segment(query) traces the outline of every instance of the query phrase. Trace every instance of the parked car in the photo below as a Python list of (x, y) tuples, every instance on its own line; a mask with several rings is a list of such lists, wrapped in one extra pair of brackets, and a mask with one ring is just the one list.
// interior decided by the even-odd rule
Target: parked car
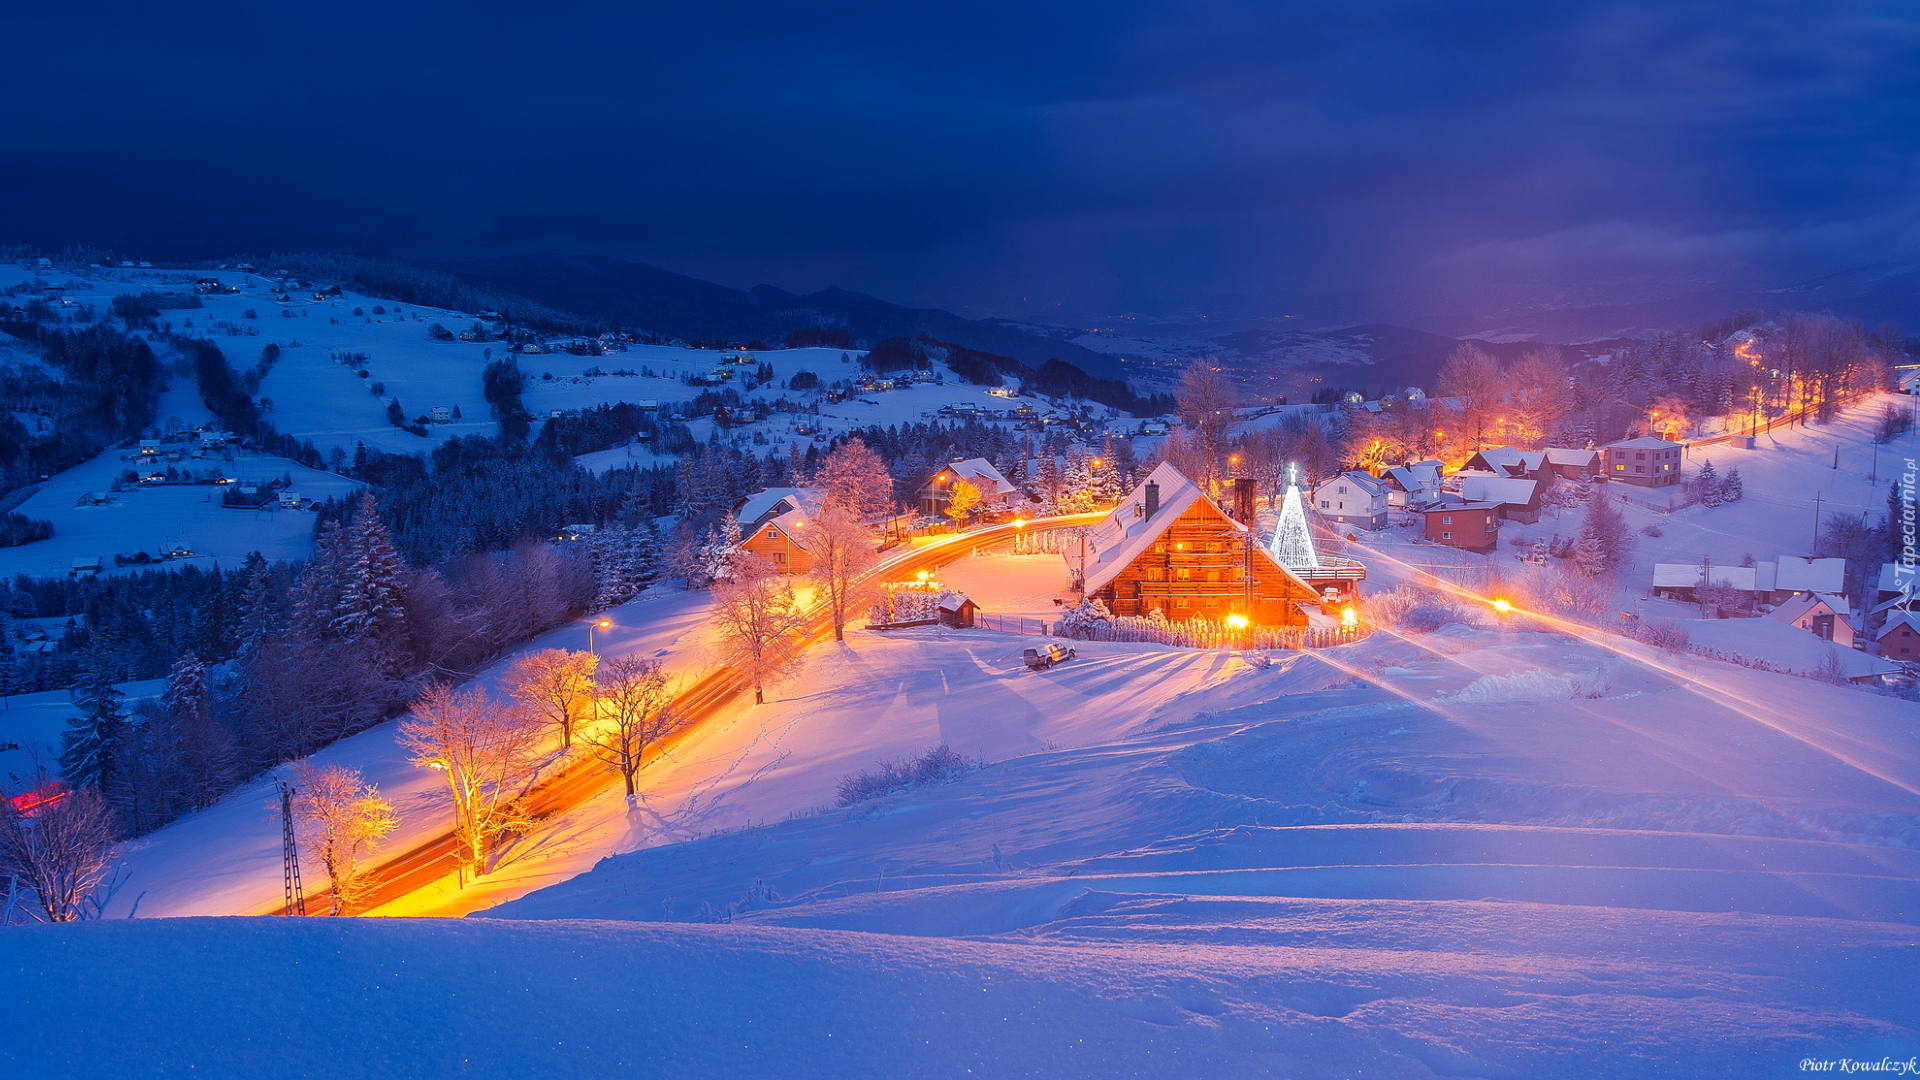
[(1043, 670), (1075, 657), (1075, 650), (1070, 647), (1065, 647), (1055, 644), (1049, 644), (1043, 647), (1025, 649), (1023, 656), (1026, 666), (1031, 670)]

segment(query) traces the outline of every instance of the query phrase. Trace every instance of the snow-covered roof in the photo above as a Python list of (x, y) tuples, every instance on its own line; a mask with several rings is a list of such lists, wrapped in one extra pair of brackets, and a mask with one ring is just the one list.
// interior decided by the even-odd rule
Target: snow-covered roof
[(1799, 593), (1778, 606), (1769, 616), (1782, 622), (1793, 623), (1810, 614), (1825, 612), (1841, 615), (1847, 614), (1845, 601), (1840, 597), (1810, 593)]
[(1386, 476), (1405, 490), (1412, 491), (1419, 489), (1436, 489), (1441, 482), (1442, 472), (1442, 464), (1436, 461), (1424, 461), (1386, 470)]
[(1556, 466), (1584, 467), (1593, 463), (1599, 451), (1588, 449), (1560, 448), (1548, 447), (1544, 452), (1549, 463)]
[[(1178, 517), (1197, 502), (1206, 501), (1234, 531), (1246, 532), (1246, 526), (1227, 515), (1193, 482), (1170, 463), (1162, 462), (1141, 481), (1092, 532), (1089, 538), (1090, 551), (1083, 588), (1088, 596), (1105, 587), (1153, 543)], [(1258, 557), (1271, 568), (1292, 578), (1303, 592), (1311, 595), (1314, 590), (1278, 563), (1262, 545), (1253, 544)], [(1159, 485), (1159, 507), (1152, 517), (1144, 517), (1145, 489), (1150, 483)]]
[(1802, 673), (1815, 672), (1829, 655), (1837, 656), (1847, 678), (1856, 679), (1890, 673), (1898, 669), (1895, 665), (1857, 650), (1840, 646), (1779, 620), (1767, 618), (1712, 620), (1681, 620), (1677, 625), (1687, 632), (1691, 644), (1762, 660)]
[(1470, 510), (1498, 510), (1502, 504), (1497, 502), (1464, 500), (1454, 496), (1445, 496), (1441, 502), (1426, 506), (1414, 508), (1415, 512), (1424, 513), (1440, 513)]
[[(1685, 563), (1681, 564), (1655, 563), (1653, 571), (1653, 588), (1694, 588), (1700, 585), (1703, 567), (1698, 563)], [(1756, 568), (1748, 567), (1712, 565), (1708, 576), (1708, 580), (1748, 592), (1756, 591)]]
[(1529, 504), (1534, 498), (1537, 481), (1528, 479), (1463, 474), (1461, 478), (1461, 495), (1470, 502), (1492, 502), (1523, 506)]
[(1314, 489), (1316, 493), (1327, 486), (1338, 482), (1351, 483), (1361, 488), (1363, 493), (1374, 496), (1383, 495), (1387, 489), (1382, 480), (1364, 471), (1355, 470), (1338, 474), (1320, 482)]
[(1884, 563), (1881, 567), (1877, 585), (1878, 591), (1884, 593), (1899, 593), (1920, 583), (1920, 567), (1912, 566), (1903, 566), (1898, 563)]
[(1606, 443), (1604, 449), (1672, 449), (1681, 447), (1680, 443), (1652, 436), (1643, 436), (1635, 438)]
[(787, 502), (787, 510), (798, 508), (816, 499), (815, 489), (791, 487), (765, 489), (749, 496), (738, 512), (736, 520), (745, 525), (756, 524), (771, 513), (785, 513), (780, 507), (781, 502)]
[(976, 457), (953, 462), (941, 468), (942, 472), (951, 471), (979, 487), (985, 497), (992, 498), (1013, 494), (1017, 490), (996, 467), (983, 458)]
[(1545, 451), (1526, 451), (1512, 447), (1482, 449), (1477, 456), (1489, 464), (1511, 473), (1516, 471), (1527, 472), (1538, 472), (1547, 460)]
[(1920, 614), (1906, 609), (1893, 609), (1876, 635), (1876, 640), (1881, 640), (1903, 626), (1920, 635)]
[(936, 607), (941, 611), (957, 612), (966, 604), (971, 602), (965, 594), (949, 590), (941, 594), (936, 603)]
[(1845, 558), (1814, 558), (1794, 556), (1781, 556), (1778, 560), (1773, 588), (1778, 591), (1799, 591), (1840, 594), (1844, 591)]

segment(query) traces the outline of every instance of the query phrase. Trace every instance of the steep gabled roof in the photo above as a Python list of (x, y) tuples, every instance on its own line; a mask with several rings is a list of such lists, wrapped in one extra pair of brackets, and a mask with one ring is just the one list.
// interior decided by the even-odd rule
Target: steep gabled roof
[(1881, 640), (1901, 627), (1905, 627), (1920, 635), (1920, 614), (1906, 609), (1894, 609), (1888, 616), (1884, 624), (1875, 636), (1875, 640)]
[[(983, 458), (975, 457), (949, 463), (936, 471), (935, 476), (950, 471), (978, 486), (986, 497), (993, 498), (1014, 494), (1017, 490), (996, 467)], [(927, 486), (931, 486), (935, 479), (930, 477)]]
[[(790, 487), (764, 489), (750, 496), (736, 514), (736, 520), (743, 526), (755, 525), (770, 516), (817, 502), (818, 495), (815, 489)], [(784, 502), (788, 505), (784, 509), (779, 505)]]
[(1544, 466), (1547, 459), (1545, 451), (1525, 451), (1511, 446), (1479, 450), (1477, 456), (1488, 464), (1504, 471), (1509, 475), (1516, 475), (1523, 472), (1539, 472)]
[(1793, 556), (1782, 556), (1778, 558), (1774, 589), (1784, 591), (1801, 591), (1838, 594), (1843, 593), (1846, 560), (1842, 558), (1816, 558)]
[(1517, 506), (1526, 506), (1533, 501), (1538, 481), (1527, 479), (1462, 474), (1460, 478), (1462, 497), (1471, 502), (1494, 502)]
[(1365, 471), (1355, 470), (1338, 474), (1322, 481), (1313, 488), (1316, 493), (1330, 484), (1337, 482), (1351, 483), (1360, 488), (1363, 493), (1375, 497), (1386, 494), (1387, 489), (1386, 484), (1380, 479)]
[[(1089, 538), (1089, 556), (1083, 590), (1088, 596), (1105, 587), (1147, 550), (1180, 516), (1197, 503), (1204, 502), (1235, 532), (1247, 533), (1246, 526), (1230, 517), (1193, 482), (1170, 463), (1163, 462), (1135, 487), (1100, 524), (1094, 527)], [(1259, 543), (1253, 542), (1254, 556), (1265, 570), (1282, 575), (1300, 589), (1303, 597), (1317, 596), (1313, 588), (1276, 561)], [(1144, 516), (1146, 485), (1159, 485), (1159, 508), (1151, 518)]]
[(1835, 613), (1829, 598), (1817, 594), (1802, 592), (1781, 603), (1769, 616), (1784, 622), (1793, 623), (1810, 614), (1825, 613)]
[(1558, 466), (1586, 467), (1594, 462), (1598, 454), (1598, 450), (1548, 447), (1544, 452), (1549, 463)]

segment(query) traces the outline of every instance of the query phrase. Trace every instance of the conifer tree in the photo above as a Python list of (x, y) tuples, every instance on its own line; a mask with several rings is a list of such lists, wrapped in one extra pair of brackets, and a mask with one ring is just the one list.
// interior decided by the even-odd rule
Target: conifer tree
[(1744, 496), (1743, 488), (1738, 466), (1730, 468), (1721, 485), (1721, 498), (1723, 503), (1739, 502)]
[(89, 667), (72, 696), (81, 714), (72, 719), (62, 737), (62, 747), (58, 759), (63, 777), (72, 785), (97, 788), (104, 794), (117, 795), (123, 788), (129, 765), (129, 746), (133, 732), (122, 707), (123, 694), (113, 682), (102, 658), (95, 654)]
[(1580, 570), (1589, 577), (1611, 576), (1623, 567), (1630, 549), (1630, 541), (1624, 519), (1610, 497), (1603, 491), (1591, 498), (1579, 533), (1574, 543), (1573, 558)]
[(1698, 471), (1694, 481), (1694, 487), (1700, 502), (1707, 507), (1717, 507), (1723, 503), (1723, 483), (1709, 458)]
[(190, 652), (182, 654), (173, 666), (163, 700), (168, 727), (172, 735), (171, 760), (158, 763), (175, 778), (177, 788), (194, 807), (205, 807), (217, 801), (226, 788), (235, 760), (231, 739), (213, 715), (203, 663)]

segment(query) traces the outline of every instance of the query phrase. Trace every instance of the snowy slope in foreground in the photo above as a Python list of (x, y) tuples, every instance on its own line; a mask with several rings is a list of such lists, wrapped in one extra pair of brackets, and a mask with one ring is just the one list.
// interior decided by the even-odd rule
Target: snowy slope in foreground
[(0, 937), (0, 972), (16, 990), (0, 1070), (14, 1076), (645, 1077), (1163, 1077), (1788, 1076), (1802, 1056), (1908, 1057), (1912, 1042), (1876, 1016), (1911, 975), (1910, 940), (1890, 926), (1802, 920), (1791, 949), (1778, 949), (1778, 924), (1749, 916), (1625, 913), (1480, 902), (1435, 908), (1406, 903), (1142, 898), (1119, 903), (1094, 895), (1041, 937), (1015, 940), (928, 939), (773, 927), (420, 920), (206, 919), (92, 923), (16, 930)]
[[(251, 1076), (278, 1050), (350, 1075), (602, 1075), (635, 1064), (647, 1075), (914, 1076), (1752, 1076), (1796, 1071), (1799, 1059), (1920, 1054), (1920, 998), (1909, 987), (1920, 938), (1920, 736), (1911, 703), (1622, 645), (1623, 655), (1554, 635), (1453, 628), (1406, 642), (1386, 635), (1256, 670), (1221, 655), (1106, 644), (1049, 673), (1018, 670), (1018, 638), (981, 632), (858, 634), (766, 709), (744, 711), (650, 777), (646, 804), (623, 816), (616, 795), (552, 826), (577, 858), (607, 841), (642, 848), (466, 920), (138, 920), (0, 934), (0, 970), (17, 992), (21, 1035), (0, 1050), (19, 1072), (117, 1076), (166, 1068)], [(834, 776), (939, 738), (999, 760), (957, 782), (780, 821), (781, 812), (819, 804)]]

